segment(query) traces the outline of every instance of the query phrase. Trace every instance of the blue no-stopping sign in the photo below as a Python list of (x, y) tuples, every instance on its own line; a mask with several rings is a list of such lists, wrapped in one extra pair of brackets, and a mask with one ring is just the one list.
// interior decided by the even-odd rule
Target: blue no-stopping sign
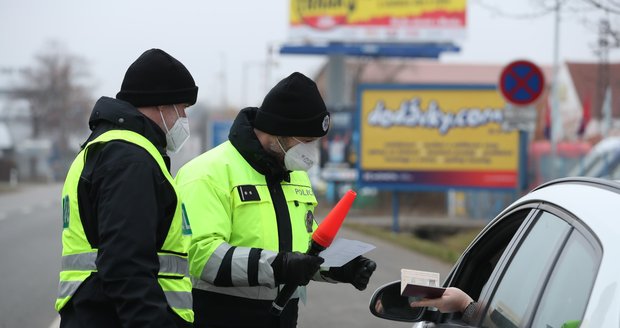
[(506, 100), (511, 103), (520, 106), (526, 106), (536, 101), (540, 96), (544, 90), (545, 81), (542, 71), (539, 67), (530, 61), (522, 60), (518, 60), (507, 65), (502, 71), (499, 83), (499, 89)]

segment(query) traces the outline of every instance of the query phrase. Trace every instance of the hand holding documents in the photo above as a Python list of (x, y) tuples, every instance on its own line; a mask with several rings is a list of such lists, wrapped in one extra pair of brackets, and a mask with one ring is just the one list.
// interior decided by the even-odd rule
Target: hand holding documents
[(446, 288), (439, 287), (440, 276), (439, 273), (415, 270), (401, 269), (401, 295), (419, 298), (438, 298), (442, 296)]

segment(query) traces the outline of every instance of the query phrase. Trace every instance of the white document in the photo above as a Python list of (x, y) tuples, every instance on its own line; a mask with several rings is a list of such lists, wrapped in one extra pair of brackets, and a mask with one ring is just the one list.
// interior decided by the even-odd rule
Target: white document
[(407, 284), (413, 284), (426, 286), (437, 287), (439, 286), (440, 274), (436, 272), (430, 272), (426, 271), (405, 269), (401, 269), (401, 287)]
[(320, 267), (339, 267), (347, 263), (358, 256), (362, 255), (375, 248), (375, 246), (361, 241), (339, 238), (334, 240), (330, 246), (318, 255), (326, 260)]
[(439, 288), (440, 274), (436, 272), (432, 272), (417, 270), (401, 269), (401, 295), (406, 296), (413, 297), (413, 299), (418, 300), (424, 298), (437, 298), (442, 296), (446, 288)]

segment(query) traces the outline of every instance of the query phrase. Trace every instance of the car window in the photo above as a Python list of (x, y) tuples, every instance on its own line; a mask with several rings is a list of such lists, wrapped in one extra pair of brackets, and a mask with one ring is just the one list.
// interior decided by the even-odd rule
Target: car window
[[(620, 138), (616, 137), (608, 137), (599, 142), (583, 159), (569, 174), (569, 176), (596, 176), (596, 174), (600, 174), (600, 170), (605, 164), (605, 160), (606, 154), (613, 153), (617, 153), (620, 148)], [(592, 167), (596, 164), (597, 168)]]
[(454, 273), (455, 277), (452, 281), (448, 277), (449, 286), (455, 286), (460, 288), (473, 298), (478, 299), (483, 289), (505, 250), (525, 220), (532, 211), (532, 208), (526, 208), (518, 209), (508, 214), (478, 237)]
[(603, 177), (610, 178), (610, 172), (613, 168), (614, 165), (617, 161), (617, 154), (610, 152), (606, 152), (601, 154), (596, 160), (588, 171), (583, 175), (593, 177)]
[(618, 177), (617, 173), (616, 173), (618, 169), (618, 166), (620, 166), (620, 153), (617, 152), (613, 154), (613, 155), (607, 166), (605, 171), (603, 177), (610, 179), (617, 179)]
[(537, 310), (532, 327), (562, 327), (565, 323), (581, 320), (586, 307), (592, 285), (597, 271), (599, 259), (595, 250), (585, 237), (575, 230), (571, 235), (553, 271)]
[(615, 166), (610, 178), (613, 179), (620, 179), (620, 162), (619, 164)]
[(569, 173), (568, 176), (585, 176), (586, 172), (590, 171), (592, 166), (594, 165), (598, 158), (598, 154), (594, 151), (591, 151), (587, 156), (576, 165), (573, 168)]
[(565, 239), (570, 227), (565, 221), (547, 212), (540, 212), (539, 216), (510, 261), (494, 293), (484, 314), (483, 327), (520, 327), (525, 325), (532, 301), (536, 299), (547, 275), (546, 273), (554, 262), (558, 249)]

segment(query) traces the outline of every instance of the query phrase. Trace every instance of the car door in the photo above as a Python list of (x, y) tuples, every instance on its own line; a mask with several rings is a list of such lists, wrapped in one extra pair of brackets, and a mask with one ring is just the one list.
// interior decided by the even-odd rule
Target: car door
[(488, 284), (482, 291), (479, 300), (480, 305), (473, 321), (475, 327), (577, 327), (585, 311), (602, 255), (602, 248), (593, 234), (577, 218), (559, 209), (547, 204), (542, 204), (523, 224), (523, 233), (512, 241), (511, 249), (504, 252), (502, 262), (494, 271)]
[[(538, 204), (534, 203), (522, 205), (506, 212), (503, 216), (492, 221), (476, 238), (465, 251), (444, 282), (444, 287), (451, 286), (460, 288), (475, 300), (479, 298), (493, 276), (493, 273), (505, 258), (504, 254), (510, 250), (515, 242), (525, 231), (526, 224), (536, 211)], [(433, 322), (439, 327), (462, 327), (463, 323), (458, 313), (450, 314), (440, 314), (436, 316), (428, 312), (425, 318), (433, 318)]]
[[(474, 300), (478, 300), (478, 308), (468, 326), (475, 327), (564, 327), (579, 322), (583, 315), (600, 261), (602, 252), (599, 243), (589, 230), (577, 218), (548, 204), (530, 203), (516, 208), (499, 218), (478, 237), (466, 251), (448, 277), (444, 285), (458, 287), (468, 293)], [(438, 327), (451, 327), (464, 325), (459, 314), (443, 314), (436, 322)]]

